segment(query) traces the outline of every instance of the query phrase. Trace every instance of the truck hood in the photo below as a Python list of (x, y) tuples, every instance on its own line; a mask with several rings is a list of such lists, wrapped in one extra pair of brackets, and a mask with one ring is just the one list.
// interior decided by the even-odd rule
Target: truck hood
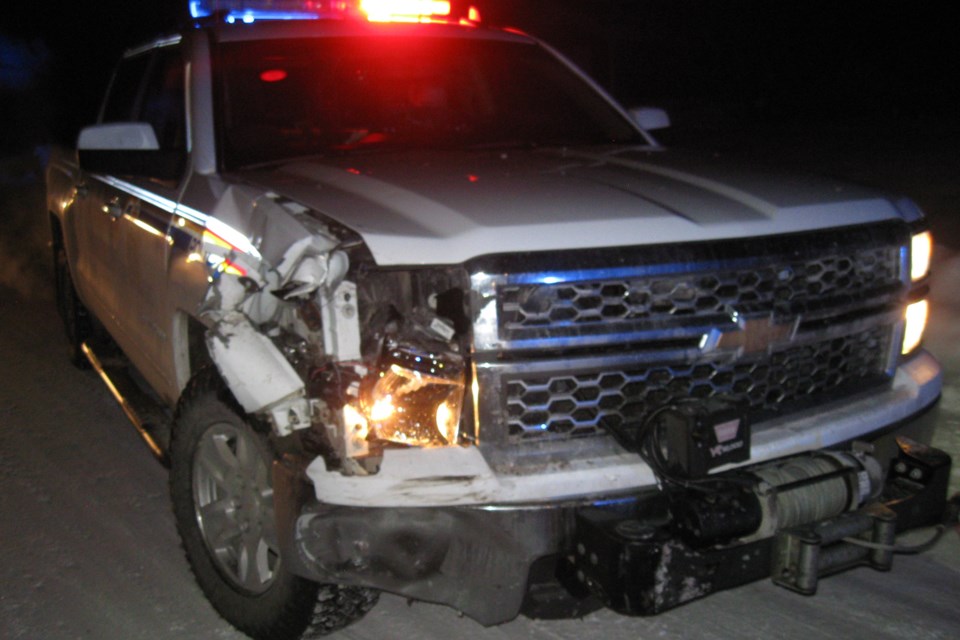
[(456, 264), (486, 254), (655, 244), (777, 234), (879, 221), (902, 215), (890, 200), (863, 188), (812, 176), (775, 176), (754, 170), (738, 170), (721, 161), (663, 150), (608, 148), (582, 149), (385, 152), (289, 163), (267, 170), (247, 170), (235, 177), (300, 203), (351, 228), (362, 236), (379, 265)]

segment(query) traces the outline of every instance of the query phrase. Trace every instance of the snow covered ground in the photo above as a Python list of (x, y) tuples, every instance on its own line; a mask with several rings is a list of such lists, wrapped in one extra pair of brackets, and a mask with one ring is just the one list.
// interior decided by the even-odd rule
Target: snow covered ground
[[(89, 639), (242, 638), (216, 615), (194, 584), (179, 547), (168, 503), (165, 470), (155, 462), (95, 375), (69, 367), (48, 283), (46, 233), (38, 218), (41, 205), (32, 163), (0, 161), (0, 214), (0, 453), (0, 639)], [(519, 620), (487, 629), (447, 608), (386, 596), (367, 618), (331, 638), (365, 640), (478, 638), (484, 640), (516, 640), (700, 638), (905, 638), (946, 639), (960, 637), (960, 536), (950, 531), (935, 549), (922, 555), (897, 557), (889, 574), (859, 569), (824, 580), (816, 598), (801, 597), (764, 581), (718, 594), (651, 619), (628, 618), (604, 611), (579, 619), (556, 621)], [(947, 373), (936, 442), (960, 459), (960, 238), (949, 237), (939, 249), (932, 299), (934, 313), (927, 345), (941, 356)], [(923, 540), (930, 532), (914, 532), (909, 541)], [(955, 470), (954, 491), (960, 489)]]

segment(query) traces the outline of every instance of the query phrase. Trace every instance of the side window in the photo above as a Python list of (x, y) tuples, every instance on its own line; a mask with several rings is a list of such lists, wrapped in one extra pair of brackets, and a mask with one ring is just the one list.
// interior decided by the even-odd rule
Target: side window
[(153, 126), (161, 151), (186, 151), (185, 118), (184, 66), (179, 46), (167, 46), (158, 50), (156, 59), (151, 69), (143, 95), (139, 121), (149, 123)]
[(103, 109), (102, 123), (135, 121), (140, 107), (142, 83), (148, 69), (151, 58), (149, 53), (122, 59), (116, 71)]

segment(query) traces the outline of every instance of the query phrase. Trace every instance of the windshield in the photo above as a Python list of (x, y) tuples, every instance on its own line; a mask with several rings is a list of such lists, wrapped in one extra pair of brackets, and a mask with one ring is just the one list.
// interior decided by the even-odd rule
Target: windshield
[(336, 154), (407, 148), (489, 148), (503, 146), (575, 145), (620, 142), (645, 143), (641, 134), (601, 96), (553, 56), (535, 44), (476, 39), (380, 37), (339, 37), (329, 38), (223, 43), (220, 60), (222, 94), (220, 126), (225, 166), (233, 168), (317, 154)]

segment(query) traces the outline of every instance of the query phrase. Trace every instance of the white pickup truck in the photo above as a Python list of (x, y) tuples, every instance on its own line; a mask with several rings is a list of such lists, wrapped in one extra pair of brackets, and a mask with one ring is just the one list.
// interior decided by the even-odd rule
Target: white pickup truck
[(668, 123), (660, 109), (625, 110), (554, 50), (526, 33), (480, 24), (476, 10), (455, 3), (315, 2), (242, 2), (235, 11), (201, 0), (191, 3), (196, 25), (126, 52), (118, 66), (97, 122), (81, 131), (77, 151), (58, 150), (49, 166), (47, 205), (55, 253), (57, 294), (75, 364), (93, 363), (157, 456), (169, 464), (175, 518), (197, 580), (218, 612), (254, 638), (294, 637), (336, 629), (367, 612), (380, 590), (451, 606), (485, 624), (604, 605), (629, 614), (654, 614), (702, 595), (766, 576), (801, 593), (815, 592), (819, 576), (857, 564), (889, 568), (897, 531), (938, 521), (943, 508), (950, 457), (927, 446), (942, 370), (922, 344), (932, 240), (914, 204), (827, 179), (766, 175), (662, 148), (648, 132)]

